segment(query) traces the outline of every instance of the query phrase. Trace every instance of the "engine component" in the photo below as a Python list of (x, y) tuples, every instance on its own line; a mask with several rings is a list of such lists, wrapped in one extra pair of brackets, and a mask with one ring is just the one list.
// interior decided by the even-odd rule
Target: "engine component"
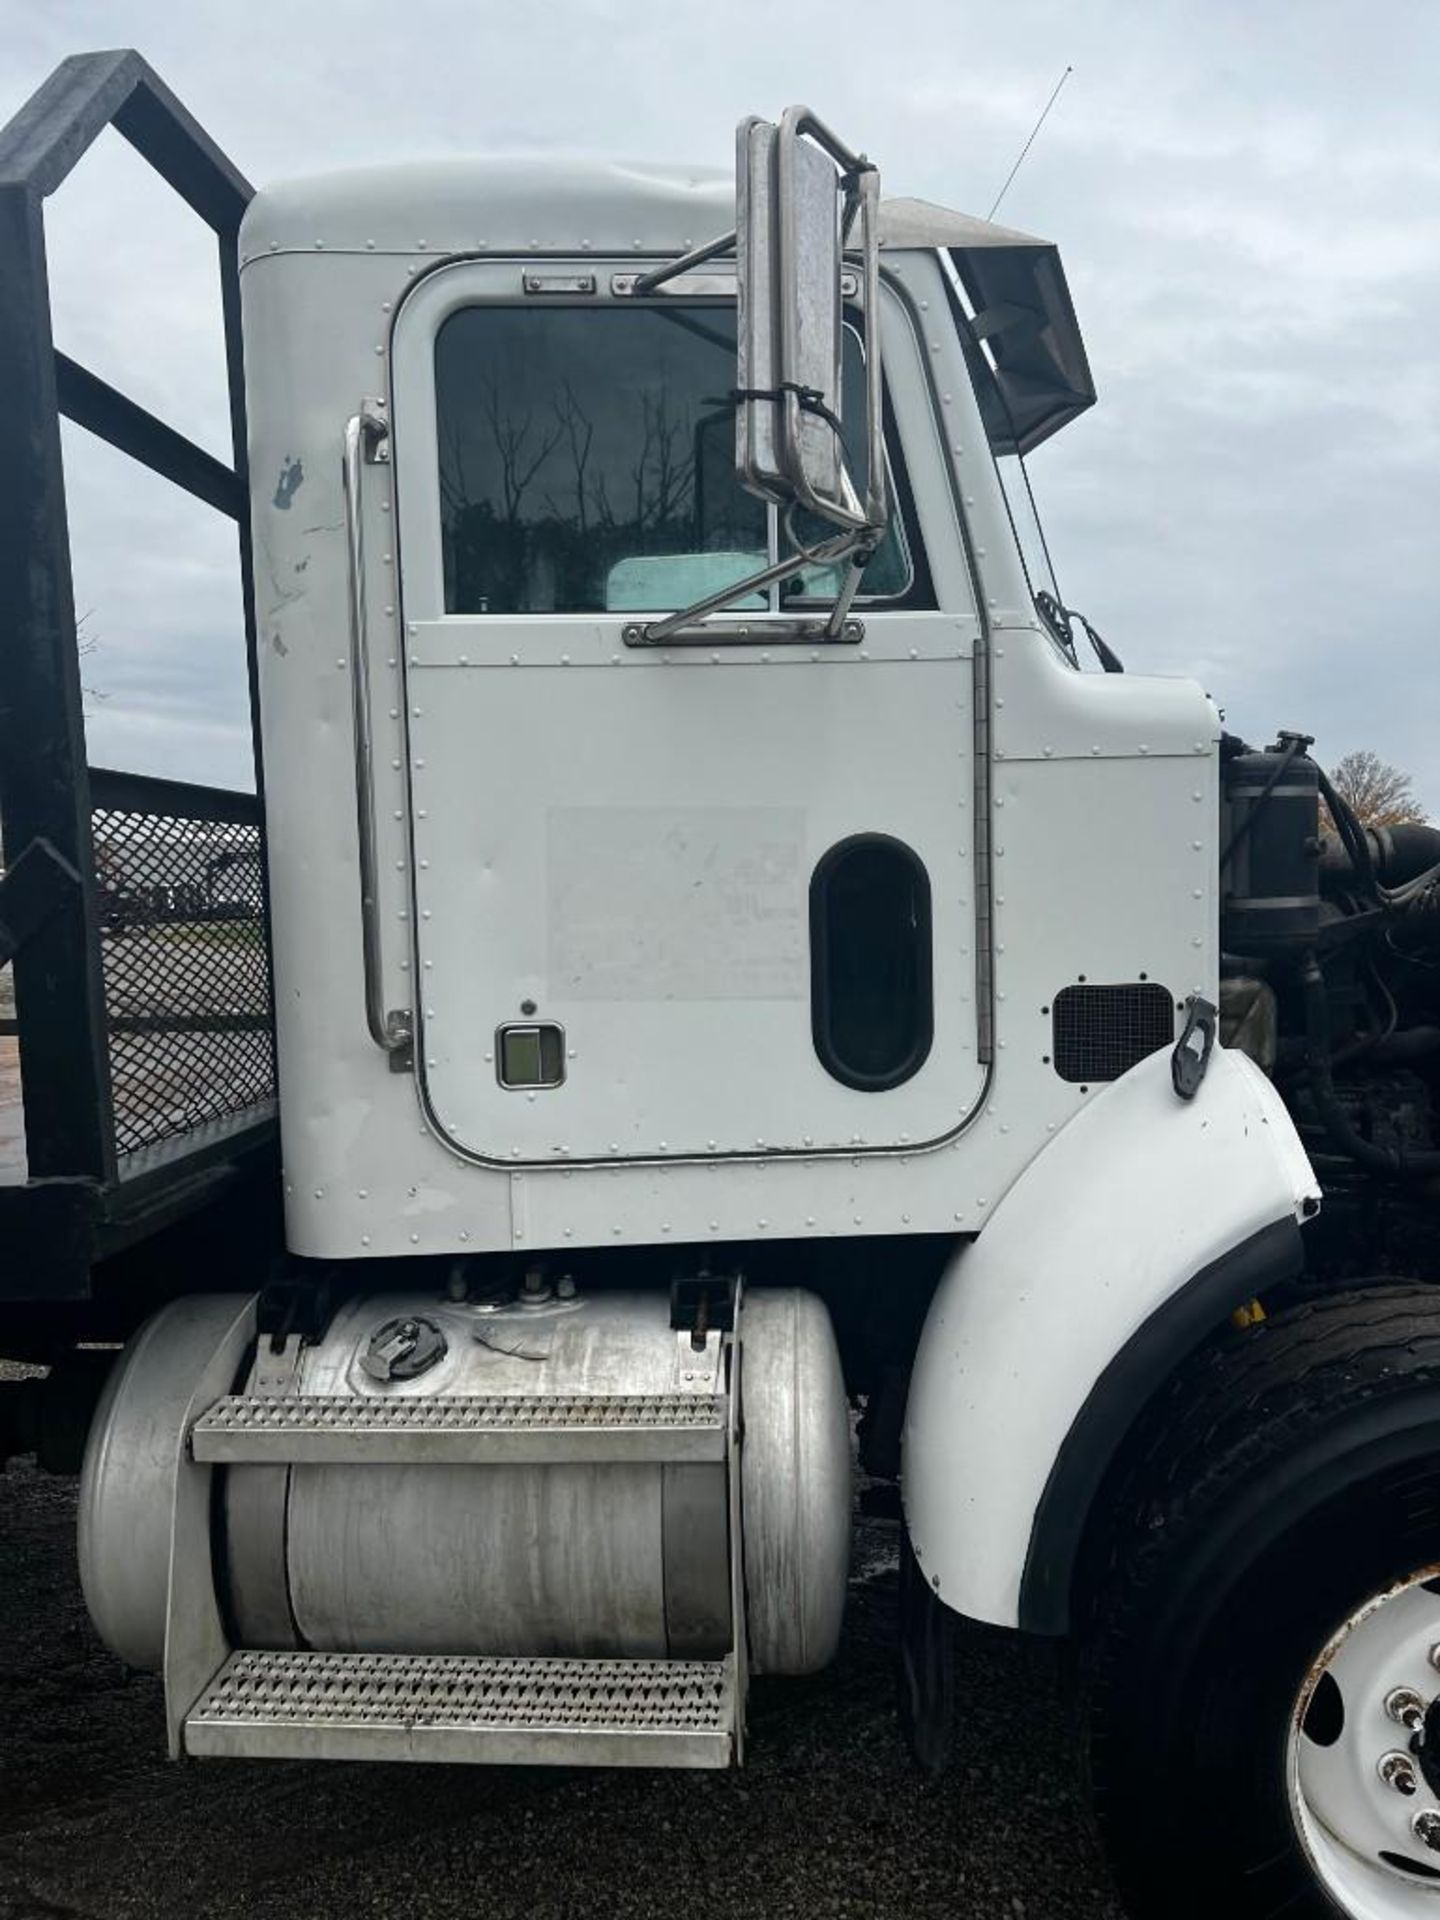
[[(234, 1319), (235, 1303), (178, 1302), (154, 1318), (126, 1350), (91, 1434), (82, 1484), (82, 1578), (101, 1637), (132, 1665), (159, 1666), (165, 1641), (167, 1541), (161, 1540), (187, 1458), (218, 1465), (211, 1577), (237, 1647), (362, 1654), (658, 1659), (717, 1659), (734, 1646), (732, 1528), (741, 1528), (749, 1669), (805, 1673), (826, 1663), (838, 1642), (847, 1571), (850, 1500), (849, 1416), (831, 1322), (818, 1297), (795, 1289), (744, 1293), (734, 1335), (673, 1330), (663, 1294), (607, 1293), (501, 1305), (416, 1295), (361, 1296), (341, 1307), (316, 1345), (294, 1344), (291, 1370), (248, 1368), (235, 1393), (193, 1416), (191, 1387), (212, 1325)], [(743, 1434), (734, 1485), (730, 1433)]]
[[(1377, 1176), (1388, 1181), (1432, 1178), (1440, 1170), (1439, 1093), (1434, 1064), (1440, 1047), (1435, 991), (1440, 965), (1440, 830), (1419, 822), (1367, 827), (1306, 749), (1305, 735), (1282, 734), (1274, 747), (1259, 753), (1227, 734), (1221, 749), (1228, 829), (1222, 860), (1222, 1037), (1275, 1073), (1330, 1177)], [(1317, 839), (1317, 795), (1324, 799), (1333, 833)]]
[(1302, 735), (1282, 735), (1275, 747), (1258, 752), (1234, 741), (1222, 762), (1225, 826), (1221, 868), (1222, 889), (1221, 936), (1225, 951), (1242, 955), (1260, 955), (1313, 942), (1319, 925), (1321, 902), (1319, 883), (1319, 769), (1303, 752), (1308, 740)]
[(1385, 1144), (1362, 1135), (1347, 1111), (1334, 1083), (1325, 977), (1314, 952), (1306, 953), (1299, 975), (1304, 1001), (1306, 1032), (1306, 1066), (1308, 1095), (1335, 1149), (1366, 1170), (1388, 1176), (1411, 1175), (1430, 1176), (1440, 1172), (1440, 1152), (1432, 1148), (1413, 1149), (1399, 1144)]
[[(1404, 822), (1388, 827), (1365, 827), (1361, 829), (1369, 849), (1371, 870), (1388, 890), (1403, 890), (1416, 880), (1431, 878), (1440, 861), (1440, 829), (1421, 822)], [(1354, 876), (1354, 861), (1344, 838), (1326, 837), (1322, 852), (1322, 876), (1326, 879), (1348, 879)]]
[(1219, 991), (1220, 1037), (1222, 1045), (1243, 1051), (1268, 1074), (1273, 1072), (1277, 1054), (1278, 1028), (1278, 1008), (1275, 992), (1265, 981), (1245, 975), (1222, 978)]

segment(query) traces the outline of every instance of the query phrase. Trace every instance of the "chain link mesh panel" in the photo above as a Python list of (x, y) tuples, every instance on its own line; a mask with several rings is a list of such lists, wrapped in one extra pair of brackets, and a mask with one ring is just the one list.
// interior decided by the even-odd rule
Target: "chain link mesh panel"
[(127, 777), (122, 796), (93, 808), (93, 825), (116, 1152), (125, 1154), (270, 1102), (276, 1088), (258, 803), (249, 798), (153, 782), (154, 799), (143, 798), (146, 782)]

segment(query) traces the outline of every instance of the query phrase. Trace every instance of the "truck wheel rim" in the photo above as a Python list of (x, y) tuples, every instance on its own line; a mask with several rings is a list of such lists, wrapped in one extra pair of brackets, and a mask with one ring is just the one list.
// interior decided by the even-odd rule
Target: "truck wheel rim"
[(1303, 1851), (1326, 1894), (1351, 1920), (1412, 1920), (1421, 1914), (1440, 1920), (1440, 1567), (1429, 1567), (1368, 1600), (1347, 1619), (1310, 1667), (1297, 1697), (1288, 1735), (1286, 1774), (1290, 1808)]

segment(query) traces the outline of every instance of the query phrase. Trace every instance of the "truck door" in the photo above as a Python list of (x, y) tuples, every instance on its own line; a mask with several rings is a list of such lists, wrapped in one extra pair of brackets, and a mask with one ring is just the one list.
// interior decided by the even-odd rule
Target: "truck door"
[[(838, 583), (816, 568), (778, 596), (753, 595), (725, 615), (726, 633), (645, 645), (646, 624), (762, 567), (788, 540), (817, 541), (822, 530), (789, 527), (734, 480), (735, 308), (727, 298), (614, 296), (608, 273), (583, 260), (570, 266), (459, 262), (419, 283), (395, 323), (393, 422), (413, 844), (417, 1068), (431, 1124), (465, 1157), (515, 1164), (888, 1150), (943, 1138), (963, 1124), (984, 1078), (977, 1040), (973, 672), (974, 608), (939, 606), (897, 444), (891, 456), (899, 506), (843, 640), (789, 638), (804, 604), (822, 621)], [(887, 376), (929, 432), (924, 357), (898, 307), (885, 317)], [(862, 366), (859, 337), (847, 335), (847, 395)]]

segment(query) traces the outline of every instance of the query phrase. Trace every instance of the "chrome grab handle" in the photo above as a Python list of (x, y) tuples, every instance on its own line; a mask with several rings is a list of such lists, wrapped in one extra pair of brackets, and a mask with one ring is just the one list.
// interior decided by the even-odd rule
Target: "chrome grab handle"
[(362, 952), (367, 1023), (374, 1042), (393, 1057), (409, 1047), (413, 1031), (410, 1013), (385, 1009), (380, 949), (372, 733), (361, 498), (363, 466), (389, 461), (389, 424), (373, 402), (366, 401), (347, 424), (344, 437), (343, 480), (349, 585), (350, 653), (362, 925)]

